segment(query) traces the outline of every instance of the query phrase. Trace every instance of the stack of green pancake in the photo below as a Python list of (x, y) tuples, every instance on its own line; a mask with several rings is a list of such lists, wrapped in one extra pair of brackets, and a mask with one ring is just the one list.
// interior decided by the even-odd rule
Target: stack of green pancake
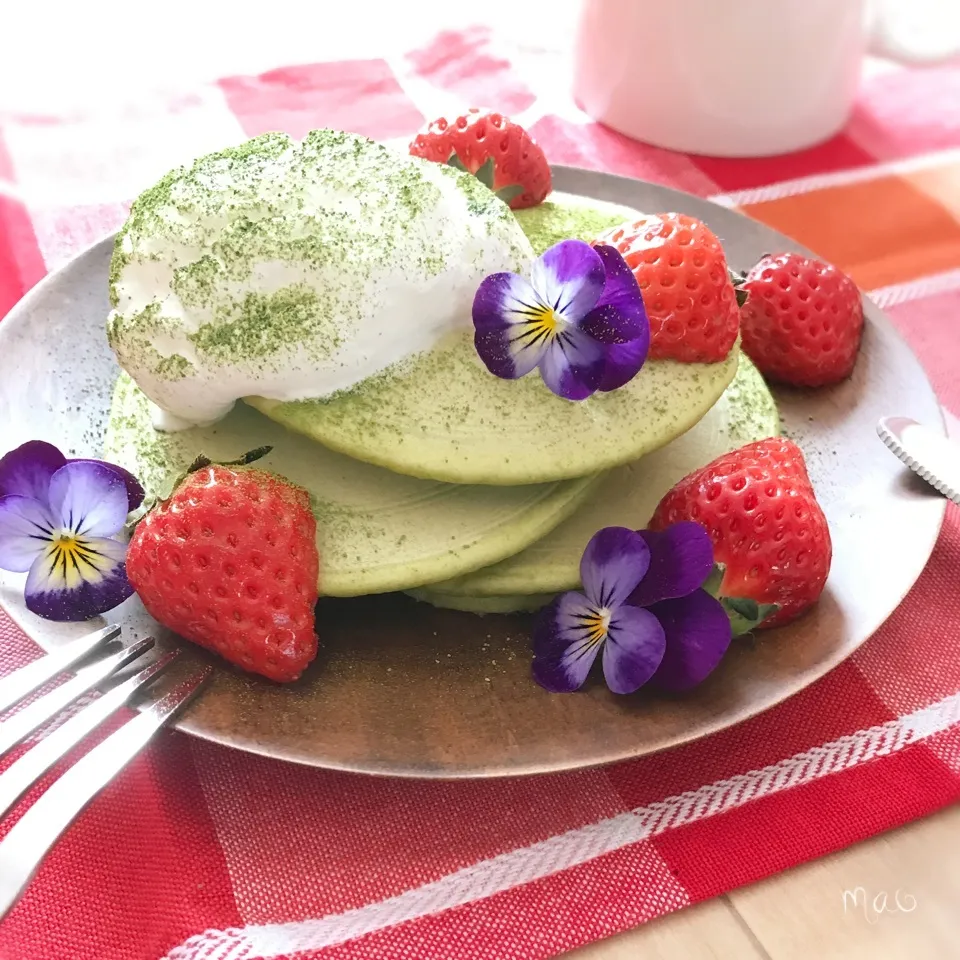
[[(497, 380), (479, 361), (466, 328), (437, 347), (353, 388), (321, 400), (279, 402), (250, 396), (214, 426), (164, 434), (153, 429), (149, 402), (126, 373), (119, 376), (104, 455), (134, 472), (152, 493), (199, 454), (226, 461), (263, 444), (274, 449), (257, 465), (285, 476), (309, 490), (317, 520), (321, 595), (344, 597), (403, 590), (434, 605), (484, 613), (537, 609), (558, 592), (577, 586), (579, 558), (588, 539), (604, 525), (645, 526), (661, 496), (682, 476), (727, 451), (778, 432), (777, 407), (759, 374), (735, 346), (727, 360), (709, 365), (649, 360), (635, 379), (620, 390), (576, 404), (553, 396), (535, 373), (519, 381)], [(590, 241), (608, 227), (639, 216), (634, 210), (556, 193), (548, 202), (515, 215), (537, 254), (568, 236)]]

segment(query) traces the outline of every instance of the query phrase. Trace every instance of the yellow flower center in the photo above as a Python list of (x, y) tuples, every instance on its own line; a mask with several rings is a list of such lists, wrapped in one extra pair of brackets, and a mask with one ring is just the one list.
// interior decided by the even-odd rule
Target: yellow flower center
[(537, 308), (534, 316), (530, 322), (538, 327), (538, 332), (551, 336), (555, 334), (560, 325), (560, 321), (552, 307), (544, 306)]
[(96, 551), (87, 540), (68, 531), (57, 533), (43, 553), (48, 577), (62, 587), (68, 589), (75, 589), (82, 581), (97, 582), (113, 565), (113, 561)]
[(587, 633), (587, 641), (591, 644), (596, 644), (602, 642), (606, 637), (608, 632), (611, 616), (610, 610), (606, 608), (601, 608), (591, 612), (591, 614), (583, 618), (583, 627)]
[(551, 306), (539, 304), (525, 304), (522, 310), (518, 311), (524, 318), (520, 331), (515, 340), (524, 348), (538, 346), (551, 341), (562, 332), (566, 325), (564, 320), (555, 311)]

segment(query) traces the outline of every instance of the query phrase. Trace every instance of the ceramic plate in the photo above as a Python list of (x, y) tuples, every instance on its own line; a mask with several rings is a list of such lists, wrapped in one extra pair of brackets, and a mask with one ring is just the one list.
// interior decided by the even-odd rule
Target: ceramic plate
[[(853, 378), (837, 387), (816, 392), (776, 390), (786, 432), (805, 449), (812, 478), (831, 525), (836, 555), (826, 592), (817, 607), (800, 621), (750, 642), (738, 642), (713, 676), (692, 694), (674, 698), (645, 691), (630, 697), (615, 697), (599, 682), (578, 695), (550, 696), (529, 680), (529, 618), (445, 612), (400, 595), (322, 601), (317, 612), (323, 651), (299, 684), (281, 688), (225, 668), (178, 723), (186, 732), (238, 748), (315, 766), (390, 775), (444, 777), (519, 775), (595, 765), (645, 754), (709, 734), (765, 710), (810, 684), (856, 650), (895, 609), (926, 563), (940, 529), (945, 503), (899, 464), (876, 437), (875, 424), (882, 415), (906, 415), (943, 430), (940, 408), (916, 358), (880, 311), (869, 303), (862, 352)], [(4, 451), (34, 437), (52, 441), (73, 456), (98, 456), (117, 367), (103, 337), (111, 241), (104, 240), (40, 283), (0, 324), (0, 427)], [(555, 169), (555, 188), (648, 210), (675, 210), (703, 218), (722, 239), (732, 268), (747, 268), (767, 251), (803, 248), (759, 223), (698, 198), (639, 181), (568, 168)], [(0, 572), (0, 602), (29, 635), (49, 649), (99, 624), (61, 625), (40, 620), (24, 610), (20, 577)], [(149, 633), (171, 643), (134, 598), (110, 613), (129, 640)]]

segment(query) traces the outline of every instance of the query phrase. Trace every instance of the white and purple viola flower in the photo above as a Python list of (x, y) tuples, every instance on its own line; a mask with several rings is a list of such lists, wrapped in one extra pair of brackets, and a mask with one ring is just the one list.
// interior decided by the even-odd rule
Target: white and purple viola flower
[(474, 343), (481, 360), (492, 373), (504, 379), (517, 379), (539, 368), (542, 379), (553, 393), (568, 400), (583, 400), (598, 391), (612, 391), (627, 384), (640, 370), (649, 351), (650, 329), (640, 290), (632, 271), (615, 248), (571, 239), (558, 242), (533, 263), (530, 279), (505, 271), (484, 277), (473, 302)]
[(580, 565), (583, 592), (565, 592), (540, 613), (534, 631), (533, 679), (550, 692), (570, 692), (581, 688), (601, 649), (603, 674), (611, 692), (631, 694), (648, 682), (668, 691), (683, 691), (701, 682), (716, 668), (731, 643), (731, 623), (722, 603), (703, 588), (714, 567), (712, 543), (705, 529), (698, 523), (683, 521), (658, 532), (614, 527), (602, 528), (588, 543)]
[(44, 618), (60, 621), (88, 620), (121, 603), (133, 593), (125, 572), (126, 543), (115, 537), (123, 528), (129, 512), (140, 505), (145, 493), (134, 476), (119, 466), (95, 460), (67, 459), (53, 444), (33, 440), (0, 457), (0, 568), (13, 572), (26, 572), (25, 598), (28, 609)]

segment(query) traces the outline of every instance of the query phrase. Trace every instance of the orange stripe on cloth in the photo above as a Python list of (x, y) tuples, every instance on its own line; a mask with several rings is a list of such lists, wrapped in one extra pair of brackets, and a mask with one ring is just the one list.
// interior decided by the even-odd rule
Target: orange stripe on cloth
[(945, 208), (956, 219), (960, 223), (960, 163), (947, 166), (916, 170), (906, 175), (904, 179), (921, 192)]
[(868, 289), (903, 282), (960, 265), (960, 162), (926, 170), (841, 185), (742, 206), (743, 212), (787, 234), (850, 274), (861, 287)]

